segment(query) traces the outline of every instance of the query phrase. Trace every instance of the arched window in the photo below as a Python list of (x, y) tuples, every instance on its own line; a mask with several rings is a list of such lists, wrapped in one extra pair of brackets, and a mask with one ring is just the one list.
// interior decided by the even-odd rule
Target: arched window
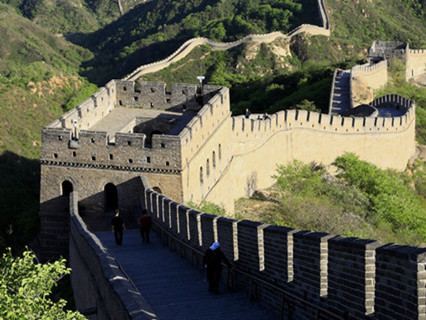
[(69, 196), (72, 191), (73, 193), (73, 186), (71, 182), (67, 180), (66, 180), (62, 182), (62, 195), (67, 196)]
[(204, 168), (200, 167), (200, 183), (203, 183), (203, 169)]
[(222, 157), (221, 147), (221, 144), (219, 144), (218, 149), (218, 157), (220, 161)]
[(161, 194), (162, 192), (160, 188), (159, 187), (155, 187), (152, 189), (156, 192)]
[(213, 151), (212, 154), (212, 167), (215, 168), (216, 168), (216, 160), (215, 151)]
[(210, 170), (209, 159), (207, 159), (206, 164), (206, 175), (209, 176), (210, 174)]
[(117, 189), (115, 185), (111, 183), (106, 184), (104, 189), (105, 203), (105, 211), (112, 211), (118, 208), (118, 196)]

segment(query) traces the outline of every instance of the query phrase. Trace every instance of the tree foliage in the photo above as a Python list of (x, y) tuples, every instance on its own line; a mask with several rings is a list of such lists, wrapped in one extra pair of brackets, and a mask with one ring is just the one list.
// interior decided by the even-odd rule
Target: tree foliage
[(329, 174), (324, 167), (314, 163), (306, 164), (299, 161), (279, 166), (274, 177), (281, 196), (278, 200), (278, 210), (262, 214), (263, 222), (284, 225), (296, 228), (367, 238), (372, 238), (387, 242), (395, 242), (403, 244), (418, 245), (426, 241), (426, 213), (424, 200), (409, 187), (409, 183), (414, 181), (414, 177), (388, 170), (383, 170), (370, 163), (360, 160), (355, 154), (347, 153), (335, 159), (334, 165), (339, 169), (337, 175)]
[(348, 153), (335, 159), (334, 165), (340, 170), (338, 176), (359, 189), (369, 198), (371, 205), (371, 210), (377, 223), (384, 222), (390, 224), (395, 232), (400, 233), (413, 233), (420, 237), (426, 242), (426, 211), (420, 200), (399, 177), (396, 173), (388, 170), (381, 170), (374, 165), (365, 161), (361, 161), (355, 154)]
[(45, 264), (38, 263), (33, 252), (29, 251), (25, 251), (21, 257), (13, 257), (9, 248), (0, 260), (0, 319), (32, 319), (36, 320), (45, 319), (85, 319), (85, 317), (77, 312), (67, 311), (63, 311), (67, 301), (61, 299), (54, 303), (49, 297), (52, 291), (52, 287), (56, 285), (58, 280), (71, 271), (66, 267), (64, 259)]

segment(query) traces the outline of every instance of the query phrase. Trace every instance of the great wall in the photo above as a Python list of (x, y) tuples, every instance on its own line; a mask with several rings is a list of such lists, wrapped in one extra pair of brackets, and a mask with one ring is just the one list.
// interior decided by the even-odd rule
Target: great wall
[[(112, 80), (91, 97), (46, 127), (42, 133), (40, 210), (41, 227), (40, 238), (44, 257), (49, 258), (64, 254), (70, 257), (73, 285), (79, 310), (97, 305), (96, 319), (153, 319), (155, 313), (132, 285), (131, 280), (92, 232), (110, 228), (109, 221), (112, 209), (119, 207), (130, 227), (142, 209), (147, 209), (169, 245), (175, 239), (198, 251), (205, 250), (213, 240), (220, 241), (225, 252), (242, 272), (235, 281), (238, 288), (251, 292), (249, 282), (254, 280), (262, 303), (279, 315), (284, 300), (290, 299), (292, 307), (298, 310), (297, 319), (315, 319), (320, 311), (338, 314), (338, 319), (426, 319), (426, 249), (381, 244), (375, 241), (347, 238), (212, 216), (187, 208), (184, 203), (205, 200), (221, 204), (232, 213), (235, 199), (250, 195), (257, 189), (268, 187), (273, 183), (271, 176), (277, 165), (297, 160), (329, 164), (344, 152), (352, 152), (382, 168), (403, 170), (415, 150), (415, 102), (397, 95), (389, 95), (369, 102), (367, 107), (375, 116), (356, 116), (357, 102), (352, 93), (352, 81), (361, 78), (368, 87), (377, 88), (386, 83), (388, 61), (383, 49), (380, 60), (334, 73), (328, 114), (297, 110), (280, 111), (264, 119), (253, 114), (250, 118), (231, 115), (229, 88), (209, 85), (174, 84), (168, 93), (164, 83), (135, 82), (142, 73), (159, 70), (184, 57), (195, 46), (206, 43), (216, 50), (224, 50), (248, 41), (270, 41), (284, 34), (272, 33), (267, 35), (253, 35), (232, 43), (220, 44), (201, 38), (189, 40), (165, 60), (141, 67), (123, 80)], [(390, 51), (402, 56), (406, 64), (406, 78), (410, 79), (425, 72), (425, 51), (405, 48), (403, 53), (394, 45)], [(330, 32), (323, 1), (318, 2), (324, 27), (302, 26), (285, 36), (292, 36), (300, 32), (325, 35)], [(341, 72), (348, 75), (346, 89), (349, 99), (337, 108), (334, 100), (339, 94)], [(391, 109), (392, 116), (380, 115), (381, 109)], [(380, 44), (373, 43), (372, 51), (380, 51)], [(354, 112), (349, 116), (341, 116), (341, 112)]]

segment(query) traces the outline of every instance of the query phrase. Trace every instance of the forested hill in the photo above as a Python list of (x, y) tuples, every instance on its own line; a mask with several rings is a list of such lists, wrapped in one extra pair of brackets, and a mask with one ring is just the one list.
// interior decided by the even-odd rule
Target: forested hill
[(139, 3), (143, 3), (147, 0), (63, 0), (59, 1), (37, 0), (0, 0), (0, 2), (7, 4), (14, 8), (23, 16), (35, 22), (39, 25), (53, 33), (66, 34), (64, 33), (85, 32), (83, 33), (93, 32), (101, 27), (118, 19), (121, 15), (119, 3), (121, 4), (121, 10), (125, 13)]
[(132, 71), (142, 64), (153, 62), (166, 57), (176, 50), (182, 43), (191, 38), (201, 36), (220, 41), (232, 41), (254, 33), (266, 33), (279, 30), (285, 33), (303, 23), (320, 25), (321, 23), (316, 0), (190, 0), (184, 1), (154, 0), (138, 6), (115, 22), (90, 35), (82, 35), (78, 38), (77, 43), (88, 48), (95, 53), (95, 58), (84, 65), (86, 69), (84, 75), (97, 83), (104, 83), (113, 77), (120, 77)]

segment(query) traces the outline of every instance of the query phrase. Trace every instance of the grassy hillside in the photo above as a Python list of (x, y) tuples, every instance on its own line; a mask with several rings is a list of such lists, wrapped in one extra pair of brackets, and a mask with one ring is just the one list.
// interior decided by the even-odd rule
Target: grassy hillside
[[(385, 243), (390, 242), (407, 245), (426, 246), (426, 204), (424, 190), (422, 194), (413, 190), (412, 185), (417, 176), (424, 176), (424, 168), (414, 172), (411, 176), (389, 170), (382, 170), (370, 163), (359, 160), (354, 154), (346, 154), (337, 158), (334, 163), (338, 174), (330, 174), (320, 165), (314, 163), (306, 164), (296, 161), (285, 166), (279, 166), (276, 172), (276, 184), (270, 189), (255, 193), (251, 199), (239, 199), (236, 204), (236, 217), (243, 217), (268, 223), (282, 225), (303, 230), (312, 230), (360, 238), (376, 239)], [(214, 207), (203, 205), (208, 210), (219, 211)]]
[[(114, 21), (119, 18), (121, 14), (119, 9), (118, 0), (65, 0), (59, 1), (37, 0), (0, 0), (2, 2), (9, 5), (14, 8), (23, 16), (29, 19), (53, 33), (58, 33), (63, 34), (80, 32), (85, 33), (92, 32)], [(137, 4), (145, 2), (147, 0), (120, 0), (123, 13), (127, 12)]]
[(0, 229), (0, 248), (4, 242), (18, 246), (28, 242), (36, 233), (39, 190), (39, 159), (41, 146), (41, 129), (53, 120), (59, 117), (75, 100), (82, 99), (96, 90), (96, 86), (90, 84), (78, 74), (79, 63), (91, 57), (91, 53), (87, 50), (69, 43), (63, 39), (56, 37), (33, 22), (23, 17), (9, 6), (0, 3), (0, 65), (0, 177), (0, 220), (2, 221)]

